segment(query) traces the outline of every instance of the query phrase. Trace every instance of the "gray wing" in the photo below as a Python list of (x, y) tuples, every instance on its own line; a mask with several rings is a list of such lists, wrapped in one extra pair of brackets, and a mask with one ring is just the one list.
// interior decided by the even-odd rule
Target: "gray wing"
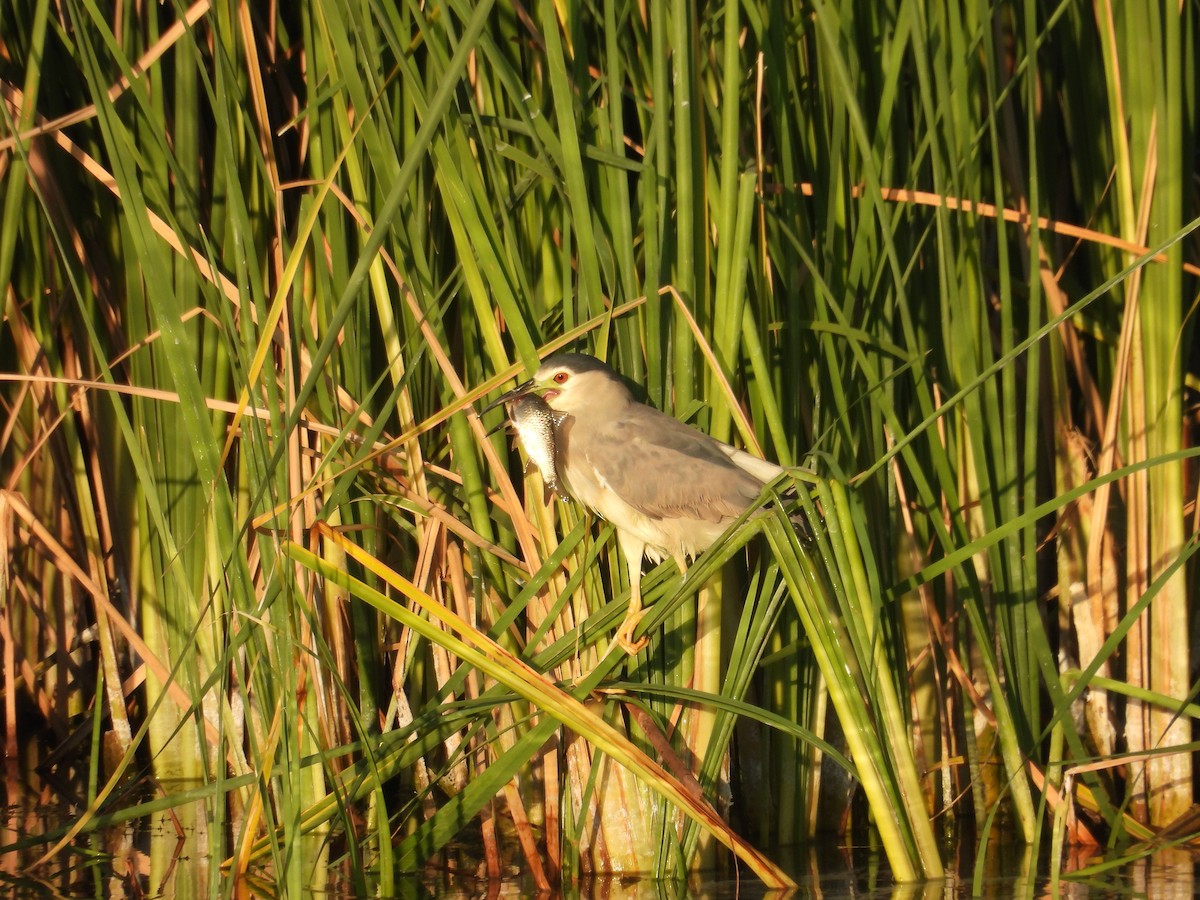
[(714, 522), (740, 515), (759, 495), (763, 482), (735, 464), (715, 439), (649, 406), (638, 406), (604, 429), (601, 453), (594, 449), (587, 453), (588, 461), (622, 499), (644, 514), (656, 518), (683, 516)]

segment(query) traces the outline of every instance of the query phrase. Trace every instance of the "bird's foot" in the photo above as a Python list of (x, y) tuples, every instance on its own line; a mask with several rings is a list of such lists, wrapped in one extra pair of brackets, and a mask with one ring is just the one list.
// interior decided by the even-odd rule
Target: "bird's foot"
[(646, 613), (645, 609), (628, 612), (614, 636), (615, 643), (622, 648), (628, 655), (633, 656), (641, 652), (648, 645), (648, 638), (644, 636), (635, 641), (633, 637), (634, 630)]

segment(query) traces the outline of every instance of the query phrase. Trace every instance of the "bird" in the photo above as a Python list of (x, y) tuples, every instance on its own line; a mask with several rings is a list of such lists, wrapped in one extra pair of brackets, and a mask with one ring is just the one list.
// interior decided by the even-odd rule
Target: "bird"
[(646, 612), (642, 604), (641, 584), (643, 557), (657, 564), (671, 557), (685, 576), (689, 561), (711, 546), (741, 514), (757, 503), (765, 485), (784, 472), (783, 468), (725, 443), (637, 399), (619, 374), (595, 356), (564, 351), (547, 357), (531, 378), (491, 403), (487, 409), (533, 394), (559, 415), (553, 418), (553, 458), (559, 490), (613, 525), (629, 572), (630, 598), (627, 613), (614, 636), (615, 643), (632, 656), (645, 648), (648, 638), (634, 639), (635, 630)]

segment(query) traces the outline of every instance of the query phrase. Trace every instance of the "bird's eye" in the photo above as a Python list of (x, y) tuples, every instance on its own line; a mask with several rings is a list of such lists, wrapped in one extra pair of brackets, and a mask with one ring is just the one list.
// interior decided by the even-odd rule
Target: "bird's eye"
[(553, 377), (554, 382), (561, 385), (565, 383), (569, 379), (569, 374), (565, 372), (557, 372)]

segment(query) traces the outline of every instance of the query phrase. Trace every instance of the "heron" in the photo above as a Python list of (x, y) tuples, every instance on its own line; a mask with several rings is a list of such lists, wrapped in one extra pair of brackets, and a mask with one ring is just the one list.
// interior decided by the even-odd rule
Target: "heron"
[(723, 442), (635, 398), (624, 380), (609, 366), (591, 355), (563, 352), (548, 357), (530, 379), (498, 398), (487, 409), (535, 395), (554, 413), (535, 433), (549, 436), (554, 446), (530, 451), (553, 461), (558, 490), (613, 525), (628, 569), (630, 598), (627, 612), (613, 639), (631, 656), (641, 652), (649, 639), (634, 639), (635, 630), (645, 613), (641, 592), (643, 557), (657, 564), (670, 557), (685, 576), (689, 561), (711, 546), (737, 518), (757, 503), (764, 487), (785, 469)]

